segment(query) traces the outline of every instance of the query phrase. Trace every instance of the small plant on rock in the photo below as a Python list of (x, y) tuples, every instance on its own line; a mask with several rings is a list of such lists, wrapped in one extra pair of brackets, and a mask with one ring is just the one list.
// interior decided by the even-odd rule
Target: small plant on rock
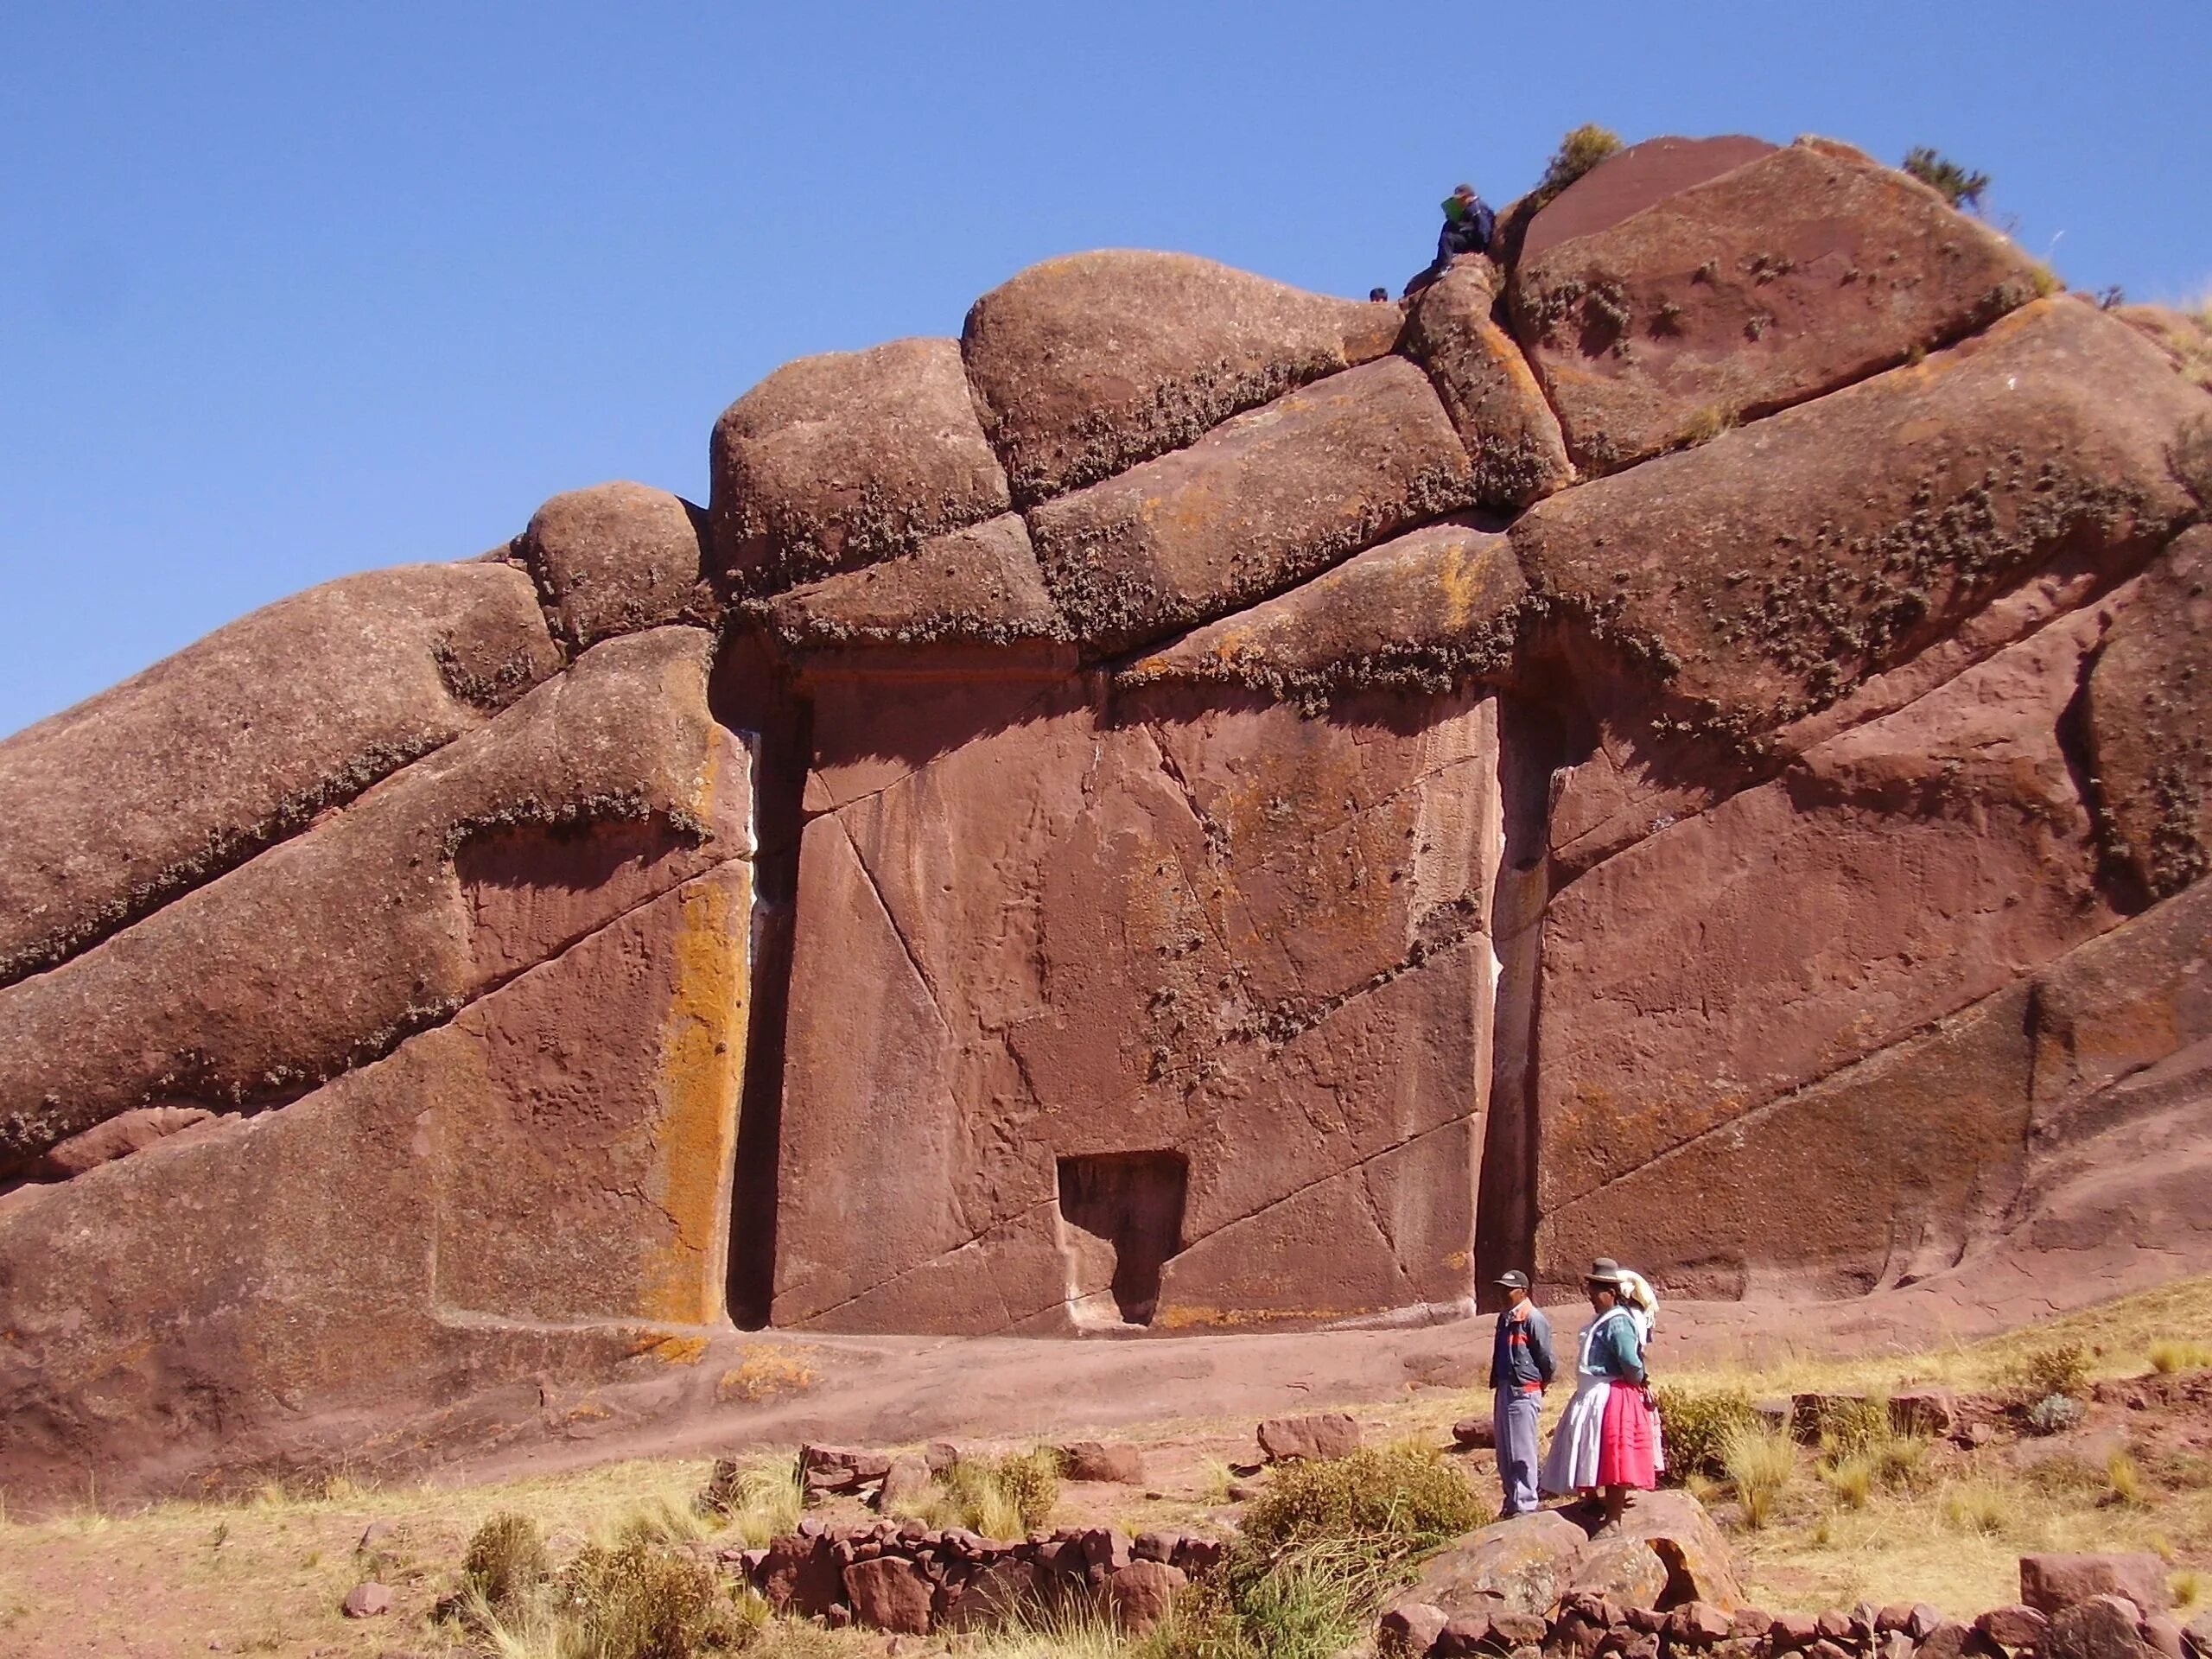
[(1575, 181), (1624, 147), (1618, 133), (1595, 124), (1583, 124), (1565, 134), (1531, 196), (1538, 206), (1549, 202)]
[(2206, 510), (2212, 510), (2212, 416), (2197, 416), (2184, 425), (2171, 448), (2168, 461), (2174, 475)]
[(2060, 1433), (2078, 1426), (2085, 1414), (2080, 1402), (2066, 1395), (2053, 1393), (2046, 1395), (2034, 1402), (2025, 1413), (2025, 1425), (2032, 1433), (2046, 1436)]
[(1988, 174), (1967, 169), (1929, 146), (1917, 146), (1909, 150), (1902, 164), (1904, 170), (1941, 193), (1953, 207), (1980, 211), (1982, 196), (1992, 182)]
[(2091, 1357), (2086, 1346), (2080, 1342), (2063, 1342), (2031, 1351), (2010, 1363), (2004, 1370), (2003, 1379), (2030, 1403), (2055, 1395), (2079, 1398), (2088, 1392)]

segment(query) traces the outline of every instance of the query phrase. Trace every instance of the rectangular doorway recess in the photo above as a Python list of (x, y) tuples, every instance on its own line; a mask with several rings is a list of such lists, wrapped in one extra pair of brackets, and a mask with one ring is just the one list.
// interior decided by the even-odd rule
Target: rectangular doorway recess
[(1067, 1268), (1070, 1312), (1080, 1329), (1105, 1329), (1148, 1325), (1158, 1306), (1163, 1264), (1180, 1250), (1188, 1166), (1185, 1154), (1171, 1151), (1141, 1151), (1064, 1157), (1057, 1160), (1060, 1244)]

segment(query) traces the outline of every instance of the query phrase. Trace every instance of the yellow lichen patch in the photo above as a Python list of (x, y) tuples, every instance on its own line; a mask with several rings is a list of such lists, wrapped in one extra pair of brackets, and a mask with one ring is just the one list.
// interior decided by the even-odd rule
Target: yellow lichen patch
[(673, 1235), (644, 1262), (637, 1312), (642, 1318), (687, 1324), (709, 1324), (721, 1315), (728, 1201), (742, 1080), (747, 985), (746, 940), (750, 904), (749, 868), (733, 862), (681, 890), (682, 918), (673, 943), (672, 995), (663, 1028), (658, 1071), (664, 1096), (654, 1185)]
[(1225, 1308), (1208, 1305), (1168, 1303), (1160, 1306), (1154, 1321), (1154, 1327), (1174, 1330), (1321, 1324), (1364, 1316), (1382, 1310), (1376, 1307), (1287, 1309)]
[(645, 1351), (649, 1356), (671, 1364), (691, 1365), (698, 1363), (704, 1356), (709, 1344), (708, 1338), (699, 1335), (681, 1335), (671, 1334), (652, 1344)]
[(764, 1343), (748, 1344), (741, 1351), (738, 1363), (723, 1372), (716, 1384), (716, 1399), (722, 1402), (753, 1402), (807, 1391), (820, 1379), (809, 1360), (819, 1351), (810, 1345), (781, 1346)]

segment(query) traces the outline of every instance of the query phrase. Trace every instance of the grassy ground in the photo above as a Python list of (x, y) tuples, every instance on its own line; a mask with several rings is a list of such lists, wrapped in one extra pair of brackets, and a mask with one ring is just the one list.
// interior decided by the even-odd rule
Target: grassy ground
[[(270, 1490), (238, 1503), (161, 1503), (130, 1515), (84, 1511), (32, 1523), (0, 1519), (0, 1650), (33, 1659), (222, 1652), (372, 1658), (391, 1651), (429, 1656), (476, 1651), (426, 1615), (455, 1589), (467, 1540), (493, 1513), (523, 1512), (546, 1529), (556, 1559), (626, 1535), (753, 1542), (795, 1516), (786, 1465), (764, 1458), (736, 1515), (726, 1523), (701, 1520), (690, 1505), (709, 1473), (702, 1460), (648, 1460), (496, 1485), (366, 1489), (341, 1479), (315, 1493)], [(2004, 1436), (1985, 1448), (1921, 1447), (1898, 1484), (1852, 1480), (1810, 1447), (1794, 1450), (1763, 1526), (1751, 1529), (1726, 1479), (1704, 1482), (1703, 1493), (1734, 1534), (1755, 1601), (1773, 1609), (1920, 1599), (1967, 1613), (2013, 1598), (2018, 1554), (2033, 1548), (2150, 1548), (2169, 1558), (2183, 1601), (2212, 1599), (2212, 1421), (2202, 1407), (2133, 1410), (2117, 1402), (2091, 1406), (2081, 1424), (2049, 1438)], [(2212, 1362), (2212, 1279), (2196, 1279), (1989, 1340), (1906, 1356), (1839, 1360), (1794, 1354), (1753, 1367), (1710, 1363), (1662, 1377), (1669, 1385), (1759, 1398), (1805, 1391), (1888, 1391), (1934, 1383), (1975, 1395), (2017, 1389), (2026, 1361), (2064, 1344), (2080, 1344), (2092, 1376), (2113, 1380)], [(1147, 1446), (1146, 1487), (1063, 1486), (1054, 1521), (1219, 1531), (1234, 1522), (1234, 1467), (1257, 1459), (1249, 1421), (1161, 1422), (1127, 1436)], [(1456, 1418), (1489, 1411), (1486, 1393), (1410, 1386), (1402, 1402), (1355, 1408), (1371, 1440), (1444, 1443)], [(1056, 1652), (1104, 1655), (1114, 1645), (1102, 1631), (1017, 1632), (989, 1645), (993, 1659)], [(779, 1629), (757, 1650), (804, 1656), (882, 1650), (880, 1638)], [(337, 1611), (346, 1589), (369, 1577), (392, 1586), (399, 1605), (388, 1618), (349, 1622)], [(1476, 1454), (1469, 1471), (1488, 1492), (1488, 1457)]]

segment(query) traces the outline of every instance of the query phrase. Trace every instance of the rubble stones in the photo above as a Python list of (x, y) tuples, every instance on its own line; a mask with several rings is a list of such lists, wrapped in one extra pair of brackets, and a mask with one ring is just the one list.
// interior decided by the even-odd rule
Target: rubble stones
[(968, 315), (961, 347), (988, 424), (1020, 505), (1029, 505), (1189, 445), (1224, 420), (1319, 378), (1388, 353), (1402, 326), (1399, 308), (1311, 294), (1185, 254), (1109, 249), (1063, 257), (1028, 268), (977, 301)]
[(2156, 1650), (2142, 1635), (2142, 1611), (2135, 1602), (2116, 1594), (2098, 1594), (2065, 1606), (2053, 1616), (2050, 1627), (2037, 1649), (2038, 1659), (2153, 1659)]
[(1973, 1627), (1976, 1633), (2005, 1648), (2016, 1649), (2037, 1648), (2041, 1643), (2049, 1624), (2046, 1612), (2027, 1605), (2015, 1605), (1986, 1611), (1976, 1618)]
[(2101, 1595), (2124, 1597), (2145, 1612), (2163, 1612), (2171, 1605), (2165, 1565), (2158, 1555), (2147, 1553), (2044, 1553), (2024, 1555), (2018, 1562), (2022, 1603), (2051, 1618), (2065, 1608)]

